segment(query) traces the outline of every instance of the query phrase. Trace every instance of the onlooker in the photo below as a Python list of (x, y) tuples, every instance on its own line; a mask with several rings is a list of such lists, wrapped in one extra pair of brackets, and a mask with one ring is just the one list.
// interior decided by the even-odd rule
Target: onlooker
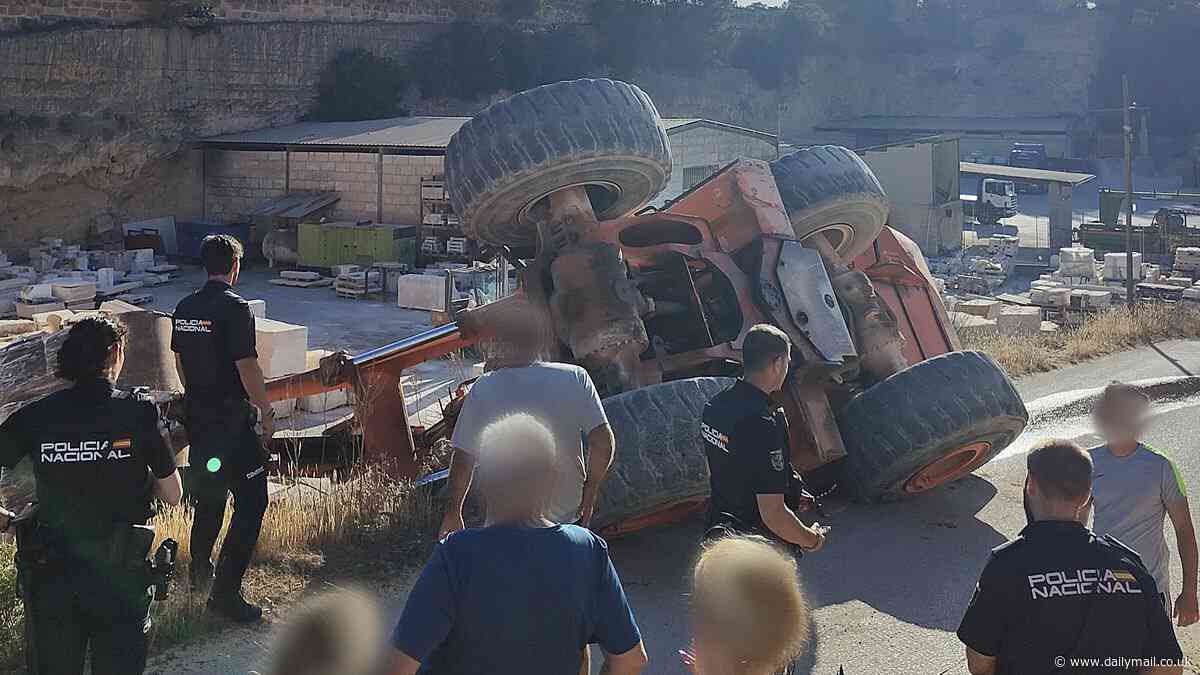
[[(1154, 577), (1165, 607), (1176, 617), (1179, 626), (1188, 626), (1200, 619), (1197, 592), (1198, 557), (1196, 536), (1182, 476), (1171, 460), (1161, 453), (1140, 442), (1148, 422), (1150, 407), (1148, 397), (1136, 388), (1125, 384), (1115, 383), (1106, 387), (1094, 411), (1095, 423), (1108, 443), (1090, 451), (1094, 462), (1095, 500), (1094, 531), (1111, 535), (1138, 552)], [(1164, 523), (1168, 515), (1174, 527), (1183, 573), (1182, 587), (1173, 605), (1168, 604), (1171, 597), (1168, 549), (1164, 535)]]
[[(201, 289), (180, 300), (173, 317), (172, 347), (185, 389), (186, 423), (190, 444), (187, 485), (195, 512), (190, 544), (192, 589), (199, 592), (211, 591), (207, 607), (213, 612), (242, 623), (260, 620), (263, 610), (242, 598), (241, 585), (258, 540), (268, 501), (265, 442), (273, 435), (273, 410), (267, 398), (263, 373), (257, 360), (255, 320), (246, 301), (232, 291), (240, 275), (243, 248), (239, 241), (229, 235), (210, 235), (202, 241), (200, 254), (209, 279)], [(223, 523), (229, 494), (233, 494), (234, 510), (215, 571), (210, 557)]]
[[(601, 486), (606, 477), (614, 456), (614, 439), (598, 393), (587, 371), (574, 365), (538, 361), (543, 345), (548, 341), (543, 329), (547, 324), (532, 305), (522, 300), (512, 298), (512, 311), (496, 324), (496, 342), (504, 348), (490, 355), (488, 366), (493, 369), (480, 378), (470, 390), (455, 425), (451, 440), (454, 451), (450, 467), (448, 503), (438, 538), (463, 528), (463, 504), (471, 484), (473, 472), (483, 446), (481, 441), (482, 431), (488, 424), (509, 414), (526, 413), (534, 416), (548, 427), (555, 441), (558, 471), (546, 515), (552, 522), (589, 526)], [(581, 441), (585, 436), (587, 449), (586, 459)]]
[(790, 362), (790, 339), (782, 330), (762, 323), (751, 328), (743, 342), (743, 378), (710, 400), (704, 409), (701, 427), (710, 474), (711, 498), (706, 537), (710, 539), (731, 532), (763, 535), (814, 553), (824, 545), (828, 528), (817, 523), (807, 526), (787, 504), (788, 495), (800, 493), (799, 479), (792, 468), (784, 424), (778, 419), (784, 414), (769, 398), (785, 384)]
[(694, 641), (691, 651), (682, 653), (685, 662), (696, 675), (769, 675), (780, 672), (803, 653), (807, 645), (809, 626), (809, 608), (799, 583), (795, 560), (759, 537), (729, 536), (706, 545), (696, 565), (691, 603), (691, 622)]
[(414, 587), (394, 633), (392, 675), (432, 672), (440, 675), (481, 674), (563, 675), (580, 672), (587, 644), (597, 642), (606, 653), (605, 673), (634, 675), (644, 668), (646, 657), (640, 634), (604, 541), (586, 529), (571, 525), (555, 525), (543, 516), (545, 504), (550, 501), (558, 445), (547, 427), (527, 414), (505, 417), (487, 426), (481, 435), (479, 481), (488, 508), (488, 526), (455, 532), (438, 544)]
[(276, 675), (368, 675), (377, 671), (382, 640), (381, 619), (379, 609), (374, 599), (355, 591), (339, 590), (321, 595), (310, 601), (290, 620), (275, 644), (271, 668), (266, 672)]
[[(1052, 440), (1034, 449), (1028, 456), (1024, 501), (1030, 522), (1016, 539), (993, 550), (958, 631), (972, 675), (1104, 672), (1181, 673), (1182, 652), (1158, 595), (1155, 581), (1136, 553), (1110, 536), (1098, 537), (1085, 526), (1091, 498), (1093, 464), (1088, 453), (1072, 441)], [(1108, 667), (1114, 663), (1128, 664), (1130, 659), (1139, 659), (1134, 666)]]

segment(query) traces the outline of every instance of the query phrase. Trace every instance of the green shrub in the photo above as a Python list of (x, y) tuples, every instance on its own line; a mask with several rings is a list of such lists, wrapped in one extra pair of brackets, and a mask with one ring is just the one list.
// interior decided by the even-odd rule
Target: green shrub
[(818, 7), (811, 5), (793, 6), (774, 16), (772, 21), (762, 26), (744, 31), (739, 35), (729, 55), (730, 65), (746, 70), (758, 85), (771, 91), (795, 83), (798, 69), (809, 56), (823, 50), (830, 17)]
[(23, 607), (20, 601), (16, 581), (15, 546), (12, 542), (0, 543), (0, 670), (15, 669), (23, 652), (23, 634), (24, 618)]
[(405, 70), (393, 60), (378, 56), (364, 49), (341, 50), (327, 65), (320, 76), (317, 87), (317, 99), (309, 117), (318, 121), (348, 121), (385, 118), (408, 114), (399, 104), (408, 82)]
[(727, 13), (733, 6), (732, 0), (593, 0), (590, 10), (592, 23), (598, 35), (598, 61), (607, 66), (615, 76), (628, 77), (639, 67), (689, 74), (701, 73), (719, 61), (725, 48), (725, 24)]
[(595, 74), (596, 70), (594, 48), (586, 33), (577, 29), (538, 30), (501, 25), (488, 25), (469, 22), (456, 22), (440, 35), (428, 40), (414, 55), (412, 66), (416, 82), (424, 97), (473, 100), (502, 91), (516, 91), (552, 82)]
[(543, 0), (501, 0), (499, 8), (499, 14), (508, 20), (513, 21), (535, 17), (540, 13), (543, 7)]

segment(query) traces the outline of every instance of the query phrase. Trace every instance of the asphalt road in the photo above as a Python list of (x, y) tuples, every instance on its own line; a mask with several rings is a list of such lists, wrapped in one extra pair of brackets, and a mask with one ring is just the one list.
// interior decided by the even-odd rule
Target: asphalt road
[[(1200, 342), (1172, 341), (1018, 381), (1018, 388), (1038, 422), (1003, 456), (961, 481), (908, 502), (881, 506), (839, 504), (826, 522), (834, 528), (825, 550), (801, 560), (802, 576), (814, 609), (812, 647), (799, 672), (836, 675), (841, 665), (847, 675), (883, 673), (966, 673), (965, 662), (955, 631), (989, 551), (1018, 533), (1026, 522), (1020, 500), (1025, 476), (1024, 451), (1042, 439), (1064, 436), (1095, 444), (1088, 436), (1087, 405), (1064, 406), (1115, 379), (1137, 381), (1200, 374)], [(651, 673), (685, 673), (674, 653), (687, 642), (685, 617), (687, 573), (701, 528), (699, 521), (610, 542), (612, 552), (644, 633), (652, 659)], [(1200, 410), (1200, 397), (1161, 402), (1148, 442), (1171, 451), (1190, 485), (1200, 485), (1200, 438), (1192, 427)], [(1187, 654), (1200, 664), (1200, 625), (1179, 632)], [(1172, 562), (1172, 579), (1182, 578), (1177, 557)]]
[[(953, 634), (990, 549), (1016, 534), (1026, 522), (1021, 505), (1025, 450), (1039, 440), (1060, 435), (1087, 441), (1086, 396), (1116, 377), (1129, 381), (1182, 377), (1200, 370), (1200, 342), (1174, 341), (1025, 379), (1017, 383), (1036, 421), (1012, 448), (968, 478), (909, 502), (882, 506), (834, 504), (826, 522), (835, 528), (824, 551), (801, 560), (802, 577), (814, 609), (811, 648), (799, 672), (834, 675), (844, 666), (846, 675), (885, 673), (966, 673), (961, 646)], [(675, 653), (688, 642), (685, 618), (688, 569), (696, 552), (701, 523), (695, 521), (611, 541), (612, 554), (636, 612), (652, 660), (646, 673), (684, 673)], [(270, 630), (239, 630), (155, 660), (149, 672), (196, 673), (244, 673), (260, 666), (270, 642)], [(1200, 397), (1160, 401), (1149, 442), (1172, 452), (1189, 484), (1200, 485), (1200, 439), (1191, 427), (1200, 409)], [(402, 605), (408, 580), (400, 580), (380, 590), (394, 615)], [(1186, 654), (1200, 663), (1200, 626), (1180, 631)], [(1178, 559), (1172, 561), (1172, 579), (1180, 579)]]

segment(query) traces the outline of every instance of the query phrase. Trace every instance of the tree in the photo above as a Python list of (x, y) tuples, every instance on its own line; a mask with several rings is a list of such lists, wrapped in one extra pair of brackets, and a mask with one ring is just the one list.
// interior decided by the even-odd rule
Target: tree
[(821, 7), (813, 4), (790, 3), (787, 9), (772, 16), (767, 24), (743, 32), (739, 35), (729, 56), (730, 65), (747, 70), (756, 83), (765, 89), (773, 90), (794, 83), (799, 68), (810, 55), (826, 48), (825, 35), (830, 27), (830, 18)]
[[(1092, 85), (1091, 106), (1108, 109), (1120, 108), (1122, 99), (1122, 75), (1129, 75), (1132, 95), (1140, 107), (1151, 109), (1153, 133), (1188, 137), (1200, 131), (1200, 122), (1194, 114), (1200, 106), (1200, 74), (1188, 57), (1194, 50), (1195, 37), (1200, 31), (1200, 8), (1193, 2), (1171, 2), (1167, 0), (1123, 0), (1109, 19), (1106, 33), (1102, 39), (1100, 58)], [(1119, 116), (1108, 115), (1100, 118), (1101, 123), (1111, 128), (1117, 127)]]
[(543, 7), (543, 0), (501, 0), (499, 7), (499, 12), (501, 16), (510, 21), (516, 21), (536, 17), (541, 11)]
[(341, 50), (326, 66), (317, 83), (317, 99), (309, 117), (318, 121), (350, 121), (383, 118), (409, 114), (399, 104), (408, 83), (404, 68), (391, 59), (378, 56), (364, 49)]
[(615, 76), (630, 76), (637, 67), (660, 68), (674, 72), (693, 74), (709, 68), (720, 56), (723, 46), (723, 30), (727, 14), (733, 6), (732, 0), (593, 0), (590, 12), (592, 23), (599, 37), (598, 60), (609, 67)]

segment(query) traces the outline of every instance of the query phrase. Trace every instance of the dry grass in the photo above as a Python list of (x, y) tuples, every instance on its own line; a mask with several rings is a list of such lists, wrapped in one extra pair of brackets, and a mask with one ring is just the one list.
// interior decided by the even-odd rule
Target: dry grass
[[(292, 481), (284, 493), (275, 495), (268, 510), (253, 565), (246, 578), (245, 590), (249, 599), (269, 606), (289, 599), (305, 588), (322, 569), (327, 557), (356, 557), (356, 552), (373, 548), (390, 533), (403, 531), (422, 539), (434, 524), (434, 506), (432, 498), (387, 477), (383, 471), (371, 469), (343, 482), (323, 482), (320, 490)], [(151, 646), (155, 651), (196, 638), (219, 628), (220, 624), (204, 615), (204, 598), (186, 593), (186, 578), (190, 555), (188, 542), (193, 513), (187, 507), (167, 507), (154, 521), (159, 539), (171, 537), (180, 543), (180, 559), (169, 599), (155, 606)], [(23, 612), (16, 592), (12, 544), (0, 544), (0, 672), (14, 672), (21, 663)]]
[(1125, 307), (1117, 308), (1089, 317), (1077, 326), (1063, 326), (1058, 333), (1033, 336), (1006, 336), (969, 328), (958, 329), (964, 349), (978, 350), (990, 354), (1014, 377), (1053, 370), (1063, 366), (1163, 340), (1200, 337), (1200, 309), (1158, 303), (1141, 305), (1132, 311)]

